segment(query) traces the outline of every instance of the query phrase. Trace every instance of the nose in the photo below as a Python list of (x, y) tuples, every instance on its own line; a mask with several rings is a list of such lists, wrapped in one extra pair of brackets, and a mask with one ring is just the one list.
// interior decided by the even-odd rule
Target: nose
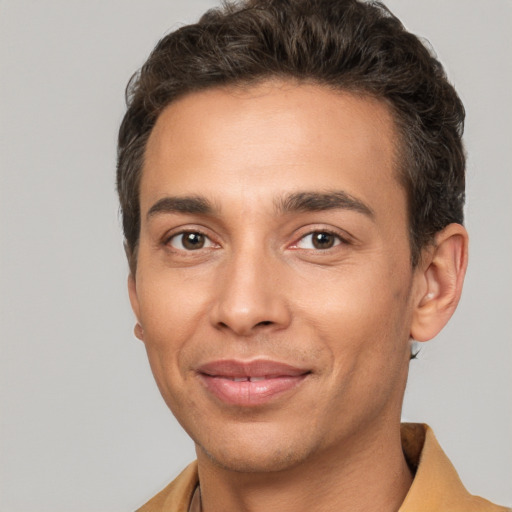
[(291, 318), (290, 310), (286, 297), (286, 288), (283, 283), (281, 266), (275, 257), (263, 254), (263, 251), (249, 250), (233, 256), (229, 261), (225, 262), (223, 270), (219, 276), (214, 305), (211, 311), (211, 320), (215, 328), (232, 332), (239, 336), (250, 336), (263, 331), (268, 332), (285, 328), (290, 324)]

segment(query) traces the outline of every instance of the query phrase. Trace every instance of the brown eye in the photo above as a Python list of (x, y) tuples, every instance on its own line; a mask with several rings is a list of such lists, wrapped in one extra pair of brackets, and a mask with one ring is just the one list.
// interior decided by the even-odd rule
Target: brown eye
[(318, 231), (309, 234), (305, 236), (298, 242), (297, 247), (303, 249), (326, 250), (331, 248), (341, 243), (340, 237), (330, 232), (326, 232)]
[(198, 250), (212, 245), (208, 237), (201, 233), (197, 232), (184, 232), (176, 235), (171, 238), (169, 242), (171, 246), (177, 249), (188, 251)]
[(317, 249), (327, 249), (333, 247), (336, 241), (336, 237), (330, 233), (321, 232), (319, 233), (314, 233), (312, 236), (312, 242), (313, 246)]

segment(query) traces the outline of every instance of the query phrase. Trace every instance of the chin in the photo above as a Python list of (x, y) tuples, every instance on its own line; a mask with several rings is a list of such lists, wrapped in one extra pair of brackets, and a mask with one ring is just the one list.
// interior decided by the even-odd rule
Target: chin
[(245, 446), (238, 449), (234, 446), (227, 450), (220, 450), (216, 448), (210, 451), (207, 450), (203, 447), (199, 446), (198, 450), (204, 453), (213, 464), (225, 470), (242, 473), (264, 473), (284, 471), (292, 468), (300, 464), (305, 459), (304, 454), (297, 451), (288, 446), (284, 449), (280, 447), (273, 448), (267, 444), (266, 448), (258, 447), (252, 448)]
[(249, 424), (223, 425), (223, 431), (211, 429), (206, 437), (204, 430), (195, 440), (199, 459), (204, 455), (210, 462), (223, 469), (236, 472), (251, 473), (265, 473), (289, 470), (299, 465), (312, 457), (322, 449), (308, 434), (306, 428), (298, 429), (292, 425), (267, 423), (262, 421)]

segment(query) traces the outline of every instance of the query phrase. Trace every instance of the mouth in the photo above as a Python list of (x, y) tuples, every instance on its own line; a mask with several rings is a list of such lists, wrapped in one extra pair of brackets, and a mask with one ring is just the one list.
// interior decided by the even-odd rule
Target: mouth
[(280, 362), (268, 360), (256, 360), (247, 362), (232, 360), (221, 360), (208, 363), (198, 368), (198, 375), (208, 392), (221, 401), (228, 404), (247, 407), (262, 405), (292, 392), (307, 378), (311, 371), (306, 369), (296, 367)]

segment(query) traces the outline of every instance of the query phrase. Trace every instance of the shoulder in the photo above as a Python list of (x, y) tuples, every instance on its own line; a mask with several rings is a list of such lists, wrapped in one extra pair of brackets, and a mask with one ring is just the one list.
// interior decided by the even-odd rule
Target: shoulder
[(174, 480), (161, 491), (135, 512), (162, 512), (166, 511), (181, 512), (187, 512), (189, 508), (190, 502), (195, 489), (198, 484), (198, 479), (197, 462), (193, 462), (182, 471), (175, 480)]
[(511, 509), (496, 505), (480, 497), (471, 495), (463, 485), (454, 467), (438, 443), (431, 428), (423, 424), (403, 424), (401, 433), (403, 450), (410, 467), (415, 474), (412, 485), (399, 512), (432, 512), (436, 511), (451, 512), (512, 512)]

